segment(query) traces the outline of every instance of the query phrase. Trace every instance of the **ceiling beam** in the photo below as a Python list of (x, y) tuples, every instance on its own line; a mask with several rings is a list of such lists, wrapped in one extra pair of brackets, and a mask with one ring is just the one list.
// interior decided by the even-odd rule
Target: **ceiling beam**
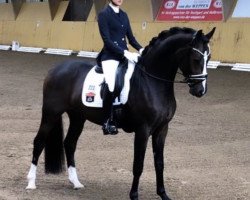
[(12, 0), (11, 3), (12, 1), (12, 5), (15, 19), (16, 19), (20, 11), (22, 6), (25, 1), (26, 0)]
[(60, 3), (62, 0), (50, 0), (49, 1), (48, 0), (49, 4), (50, 11), (51, 17), (52, 22), (56, 14), (59, 7)]

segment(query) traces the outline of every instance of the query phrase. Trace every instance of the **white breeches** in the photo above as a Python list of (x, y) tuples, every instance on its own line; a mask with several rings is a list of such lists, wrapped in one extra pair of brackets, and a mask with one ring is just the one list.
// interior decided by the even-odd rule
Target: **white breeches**
[(105, 60), (107, 61), (102, 61), (102, 66), (105, 79), (105, 80), (108, 85), (109, 91), (112, 92), (114, 91), (115, 84), (116, 72), (117, 68), (119, 64), (119, 61), (115, 60)]

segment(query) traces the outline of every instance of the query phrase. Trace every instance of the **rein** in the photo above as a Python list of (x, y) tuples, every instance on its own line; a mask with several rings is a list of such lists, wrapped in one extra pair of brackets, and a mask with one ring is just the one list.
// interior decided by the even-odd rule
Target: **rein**
[[(168, 83), (187, 83), (187, 81), (186, 80), (180, 81), (173, 81), (166, 79), (161, 78), (153, 75), (146, 71), (141, 67), (143, 65), (140, 64), (135, 67), (137, 67), (144, 73), (148, 76), (157, 80)], [(184, 76), (182, 73), (178, 72), (176, 73), (178, 73)]]

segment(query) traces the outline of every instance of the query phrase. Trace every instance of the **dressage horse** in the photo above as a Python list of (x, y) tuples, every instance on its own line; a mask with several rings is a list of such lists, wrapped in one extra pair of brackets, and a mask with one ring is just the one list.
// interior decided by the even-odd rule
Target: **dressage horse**
[[(174, 114), (176, 109), (176, 102), (174, 94), (175, 75), (180, 72), (184, 77), (183, 82), (188, 84), (189, 88), (189, 93), (197, 97), (201, 97), (207, 92), (207, 64), (211, 55), (210, 53), (209, 42), (214, 33), (215, 28), (205, 35), (200, 29), (199, 31), (189, 28), (174, 27), (161, 32), (157, 37), (153, 38), (145, 49), (136, 66), (130, 81), (131, 87), (127, 103), (119, 108), (119, 112), (113, 111), (119, 127), (126, 132), (135, 132), (134, 149), (133, 180), (130, 192), (130, 198), (133, 200), (138, 199), (138, 192), (139, 180), (143, 170), (145, 153), (149, 137), (152, 136), (152, 143), (156, 176), (157, 193), (163, 200), (170, 199), (165, 192), (163, 173), (164, 169), (164, 144), (168, 129), (168, 125)], [(36, 189), (36, 173), (39, 156), (45, 148), (45, 171), (48, 173), (58, 173), (63, 170), (64, 162), (64, 149), (66, 155), (69, 178), (75, 189), (83, 187), (78, 179), (75, 164), (74, 154), (76, 149), (77, 141), (83, 129), (85, 121), (88, 120), (98, 125), (102, 125), (104, 116), (102, 108), (92, 108), (84, 106), (81, 100), (82, 87), (86, 76), (93, 66), (83, 61), (67, 61), (51, 69), (44, 82), (43, 91), (43, 98), (42, 117), (39, 130), (34, 140), (33, 156), (31, 166), (27, 177), (28, 181), (27, 189)], [(62, 124), (62, 114), (67, 112), (70, 122), (67, 135), (64, 140)]]

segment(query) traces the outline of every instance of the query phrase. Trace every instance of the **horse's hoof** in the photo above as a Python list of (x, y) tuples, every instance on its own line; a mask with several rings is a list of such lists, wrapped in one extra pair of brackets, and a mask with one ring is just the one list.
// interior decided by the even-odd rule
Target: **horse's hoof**
[(74, 189), (77, 190), (85, 187), (84, 186), (84, 185), (80, 184), (82, 183), (77, 183), (79, 184), (74, 185)]
[(164, 200), (172, 200), (165, 194), (161, 196), (161, 199)]
[(139, 200), (138, 196), (138, 192), (134, 192), (136, 193), (130, 193), (130, 199), (133, 200)]
[(28, 187), (27, 185), (26, 190), (32, 190), (36, 189), (35, 179), (28, 179)]
[(35, 190), (36, 189), (36, 185), (28, 185), (26, 188), (26, 190)]

